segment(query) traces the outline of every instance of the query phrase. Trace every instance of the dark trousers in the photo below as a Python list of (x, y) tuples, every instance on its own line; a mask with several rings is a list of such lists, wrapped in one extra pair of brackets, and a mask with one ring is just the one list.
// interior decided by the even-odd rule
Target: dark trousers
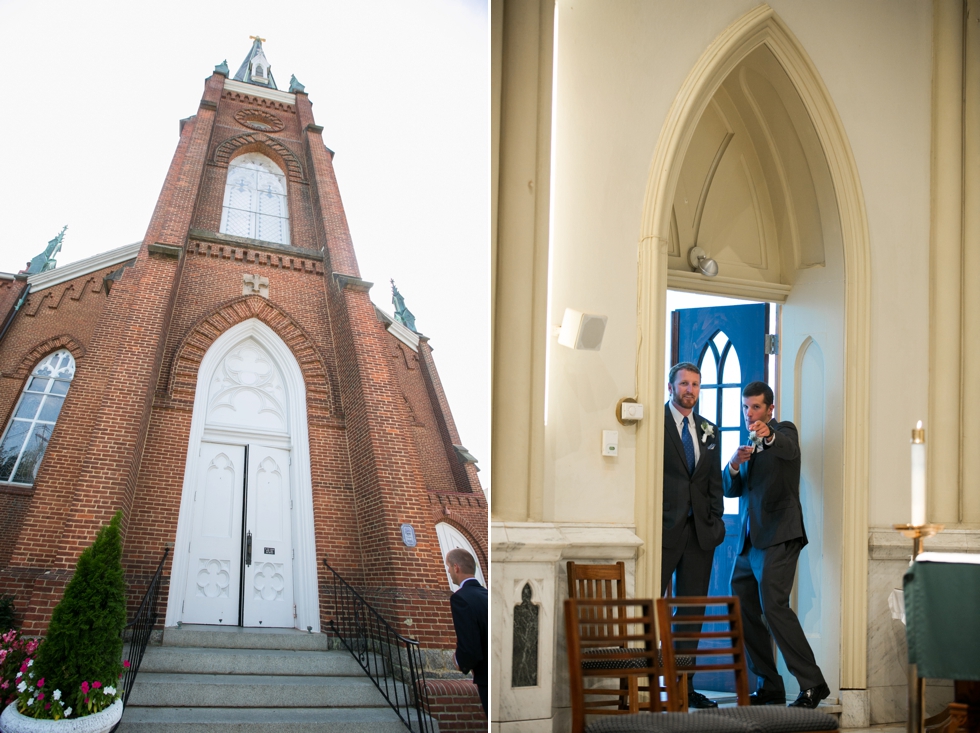
[[(676, 570), (676, 596), (706, 596), (708, 592), (714, 553), (714, 548), (707, 550), (702, 549), (698, 542), (692, 516), (687, 518), (680, 542), (673, 547), (662, 547), (661, 584), (661, 596), (665, 595), (673, 574)], [(676, 609), (677, 615), (703, 615), (704, 607)], [(697, 648), (696, 640), (678, 641), (676, 648), (679, 652)], [(677, 626), (677, 631), (700, 631), (701, 623)], [(688, 690), (694, 690), (692, 683)]]
[(488, 715), (488, 703), (487, 699), (488, 695), (488, 686), (485, 682), (484, 684), (477, 684), (478, 692), (480, 699), (485, 715)]
[(762, 689), (773, 692), (785, 691), (784, 684), (777, 670), (771, 642), (774, 638), (789, 670), (798, 681), (802, 691), (824, 683), (824, 679), (796, 614), (790, 606), (789, 601), (802, 544), (798, 538), (763, 549), (753, 548), (747, 537), (742, 553), (737, 557), (732, 577), (732, 590), (740, 599), (748, 664), (751, 670), (763, 680)]

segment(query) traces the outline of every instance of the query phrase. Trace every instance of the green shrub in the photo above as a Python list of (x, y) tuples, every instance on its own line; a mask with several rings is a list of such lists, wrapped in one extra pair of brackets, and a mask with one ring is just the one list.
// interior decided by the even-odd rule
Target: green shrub
[(14, 604), (14, 597), (9, 595), (0, 595), (0, 634), (17, 627), (16, 622)]
[[(112, 702), (88, 694), (89, 686), (99, 682), (98, 688), (115, 687), (122, 672), (122, 631), (126, 622), (125, 587), (121, 562), (122, 550), (120, 531), (121, 513), (117, 513), (110, 523), (101, 529), (93, 544), (83, 552), (78, 561), (75, 574), (67, 586), (63, 598), (54, 610), (45, 640), (37, 650), (36, 679), (44, 679), (44, 689), (60, 690), (65, 701), (70, 701), (77, 714), (96, 712)], [(31, 705), (35, 710), (42, 709), (40, 705)], [(44, 713), (34, 717), (47, 717)]]

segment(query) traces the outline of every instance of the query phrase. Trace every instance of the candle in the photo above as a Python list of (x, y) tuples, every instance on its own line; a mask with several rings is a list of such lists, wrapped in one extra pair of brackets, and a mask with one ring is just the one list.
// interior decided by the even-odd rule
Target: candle
[(911, 447), (911, 495), (912, 513), (911, 522), (912, 526), (920, 527), (926, 525), (926, 456), (925, 433), (920, 419), (912, 432)]

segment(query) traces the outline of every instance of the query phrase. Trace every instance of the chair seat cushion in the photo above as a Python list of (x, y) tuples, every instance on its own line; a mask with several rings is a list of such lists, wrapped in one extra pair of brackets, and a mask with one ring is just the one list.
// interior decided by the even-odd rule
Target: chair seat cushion
[(777, 706), (720, 708), (687, 713), (640, 713), (624, 715), (610, 715), (597, 718), (586, 727), (586, 733), (802, 733), (806, 731), (836, 731), (839, 726), (835, 718), (815, 710)]
[[(647, 667), (649, 657), (643, 649), (625, 649), (621, 647), (602, 647), (582, 650), (582, 670), (593, 670), (634, 669)], [(674, 659), (678, 669), (693, 666), (695, 662), (694, 657), (679, 655)], [(625, 651), (634, 658), (618, 659), (589, 659), (596, 656), (602, 657), (612, 654), (620, 654)], [(662, 653), (658, 649), (657, 654), (658, 666), (663, 667)]]
[(800, 733), (806, 731), (833, 731), (839, 728), (838, 722), (833, 716), (811, 709), (770, 705), (764, 706), (750, 706), (717, 708), (710, 711), (711, 715), (733, 719), (748, 724), (758, 733)]
[(639, 713), (623, 715), (610, 715), (597, 718), (586, 726), (586, 733), (755, 733), (756, 729), (751, 725), (736, 718), (710, 715), (700, 713), (694, 714), (679, 712), (675, 713)]
[[(602, 648), (582, 649), (582, 661), (581, 665), (583, 670), (605, 670), (628, 669), (640, 669), (649, 666), (650, 653), (641, 649), (628, 649), (620, 647), (602, 647)], [(605, 657), (612, 654), (618, 654), (628, 653), (631, 657), (610, 659)]]

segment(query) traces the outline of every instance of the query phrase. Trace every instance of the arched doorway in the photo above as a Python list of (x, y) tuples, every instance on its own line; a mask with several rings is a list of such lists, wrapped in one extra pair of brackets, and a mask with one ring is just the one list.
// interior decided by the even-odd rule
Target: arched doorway
[[(736, 21), (707, 49), (689, 75), (671, 109), (657, 145), (647, 191), (640, 248), (639, 281), (640, 342), (638, 363), (640, 401), (651, 403), (662, 394), (666, 287), (783, 303), (777, 404), (782, 419), (792, 419), (818, 381), (826, 408), (819, 429), (812, 427), (804, 452), (819, 453), (820, 470), (810, 471), (821, 480), (821, 604), (819, 622), (824, 670), (833, 688), (863, 688), (866, 684), (866, 629), (868, 384), (870, 367), (867, 336), (870, 286), (867, 227), (858, 173), (841, 123), (814, 66), (790, 31), (766, 4)], [(660, 546), (662, 425), (650, 420), (637, 429), (637, 487), (636, 509), (637, 531), (647, 547)], [(692, 244), (706, 248), (721, 266), (722, 276), (709, 281), (682, 264)], [(657, 553), (643, 552), (637, 564), (637, 594), (642, 595), (659, 584)], [(821, 380), (807, 360), (801, 385), (794, 364), (807, 339), (821, 342)]]
[(169, 627), (177, 622), (265, 627), (319, 628), (319, 618), (305, 383), (297, 361), (278, 335), (258, 319), (249, 319), (229, 329), (212, 344), (199, 368), (176, 540), (166, 622)]

